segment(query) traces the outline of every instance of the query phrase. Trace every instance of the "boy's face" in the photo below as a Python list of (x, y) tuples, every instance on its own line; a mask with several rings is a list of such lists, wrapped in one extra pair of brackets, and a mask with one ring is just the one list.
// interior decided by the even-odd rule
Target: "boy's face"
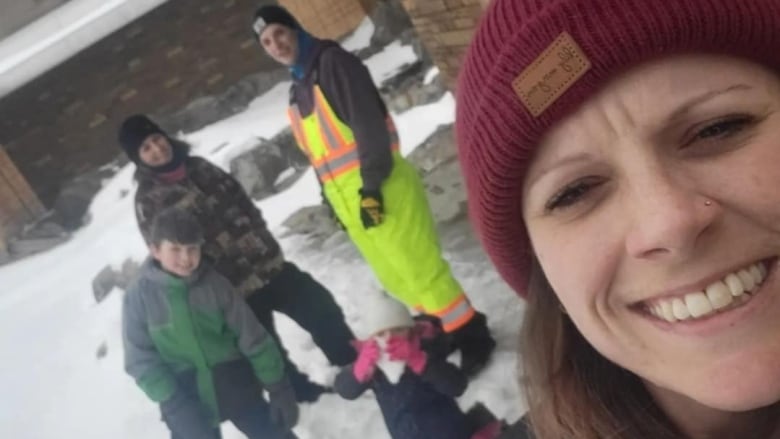
[(167, 240), (163, 240), (159, 245), (153, 243), (150, 247), (151, 254), (160, 264), (164, 270), (181, 277), (188, 277), (199, 265), (201, 257), (200, 243), (192, 244), (183, 244), (171, 242)]

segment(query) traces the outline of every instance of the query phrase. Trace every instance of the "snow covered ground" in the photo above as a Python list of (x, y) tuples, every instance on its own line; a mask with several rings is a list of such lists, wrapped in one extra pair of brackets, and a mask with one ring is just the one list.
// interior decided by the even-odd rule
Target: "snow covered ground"
[[(3, 358), (0, 376), (0, 437), (19, 439), (62, 438), (96, 439), (165, 438), (168, 432), (159, 420), (158, 412), (123, 371), (120, 326), (121, 291), (114, 291), (101, 304), (95, 304), (91, 291), (91, 279), (107, 262), (117, 267), (128, 257), (140, 261), (146, 254), (133, 214), (132, 166), (127, 166), (108, 181), (91, 206), (92, 221), (65, 244), (49, 252), (0, 268), (0, 352)], [(446, 256), (477, 308), (486, 312), (499, 344), (492, 364), (475, 380), (461, 400), (464, 407), (481, 400), (498, 415), (514, 421), (523, 411), (517, 387), (515, 349), (522, 306), (497, 276), (473, 238), (465, 221), (441, 227)], [(379, 291), (374, 276), (341, 232), (325, 243), (322, 250), (313, 250), (304, 236), (293, 236), (280, 240), (288, 257), (329, 287), (345, 311), (350, 325), (360, 325), (359, 307), (363, 296)], [(245, 112), (184, 136), (195, 144), (194, 154), (203, 155), (226, 168), (230, 159), (240, 153), (240, 146), (253, 136), (271, 137), (286, 126), (284, 116), (287, 84), (281, 84), (251, 104)], [(325, 395), (318, 403), (303, 407), (301, 421), (295, 432), (303, 439), (388, 438), (379, 411), (370, 392), (356, 402), (344, 401), (334, 395)], [(395, 115), (402, 143), (407, 154), (441, 124), (453, 122), (455, 100), (448, 94), (438, 102)], [(279, 237), (283, 220), (300, 207), (319, 203), (319, 191), (313, 174), (310, 170), (287, 191), (257, 203)], [(335, 374), (306, 333), (282, 315), (277, 320), (285, 344), (300, 367), (318, 381), (326, 384)], [(384, 78), (415, 57), (410, 48), (393, 44), (367, 62), (376, 80)], [(228, 425), (223, 430), (227, 439), (243, 437)], [(105, 342), (108, 355), (98, 360), (95, 352)]]

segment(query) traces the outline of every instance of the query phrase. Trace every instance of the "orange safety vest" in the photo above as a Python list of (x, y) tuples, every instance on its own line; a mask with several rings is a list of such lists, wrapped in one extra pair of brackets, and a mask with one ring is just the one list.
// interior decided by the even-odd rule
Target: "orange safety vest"
[[(296, 103), (288, 108), (288, 117), (297, 143), (308, 157), (320, 181), (324, 184), (350, 172), (359, 169), (360, 163), (357, 145), (352, 130), (338, 118), (330, 105), (327, 101), (319, 85), (314, 85), (314, 111), (308, 116), (303, 118)], [(386, 119), (391, 139), (391, 151), (396, 152), (400, 151), (397, 131), (389, 114)]]

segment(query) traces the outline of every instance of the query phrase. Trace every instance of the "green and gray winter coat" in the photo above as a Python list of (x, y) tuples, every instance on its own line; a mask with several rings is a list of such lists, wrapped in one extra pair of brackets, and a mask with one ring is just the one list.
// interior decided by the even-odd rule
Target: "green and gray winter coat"
[(227, 278), (244, 297), (265, 286), (281, 271), (285, 261), (283, 253), (278, 243), (268, 229), (260, 211), (235, 179), (212, 163), (202, 158), (191, 156), (186, 159), (186, 175), (181, 181), (165, 182), (151, 171), (143, 167), (138, 168), (135, 177), (139, 184), (135, 197), (135, 209), (139, 228), (147, 243), (150, 241), (151, 225), (156, 214), (168, 207), (175, 206), (193, 213), (204, 232), (205, 241), (202, 248), (203, 255), (216, 271)]
[(128, 290), (123, 302), (123, 330), (126, 370), (150, 399), (159, 403), (169, 399), (178, 391), (183, 391), (181, 377), (194, 375), (198, 398), (211, 411), (212, 419), (216, 424), (221, 418), (219, 393), (241, 392), (243, 387), (256, 386), (258, 395), (262, 393), (257, 381), (239, 383), (233, 378), (227, 380), (234, 389), (218, 389), (218, 383), (227, 381), (214, 375), (215, 369), (247, 359), (257, 379), (270, 391), (286, 384), (283, 362), (278, 347), (228, 281), (204, 262), (189, 278), (180, 278), (163, 271), (150, 257), (142, 266), (136, 281)]

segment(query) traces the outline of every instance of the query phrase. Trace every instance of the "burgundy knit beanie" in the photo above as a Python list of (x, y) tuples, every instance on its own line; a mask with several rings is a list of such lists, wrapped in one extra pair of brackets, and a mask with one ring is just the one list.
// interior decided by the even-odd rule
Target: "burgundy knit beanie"
[(456, 129), (460, 158), (468, 190), (470, 214), (484, 247), (502, 276), (519, 295), (526, 297), (532, 253), (522, 218), (521, 189), (530, 160), (541, 137), (550, 127), (575, 110), (617, 74), (641, 62), (658, 56), (689, 52), (734, 55), (776, 68), (780, 67), (780, 0), (493, 0), (485, 13), (465, 58), (458, 87)]

